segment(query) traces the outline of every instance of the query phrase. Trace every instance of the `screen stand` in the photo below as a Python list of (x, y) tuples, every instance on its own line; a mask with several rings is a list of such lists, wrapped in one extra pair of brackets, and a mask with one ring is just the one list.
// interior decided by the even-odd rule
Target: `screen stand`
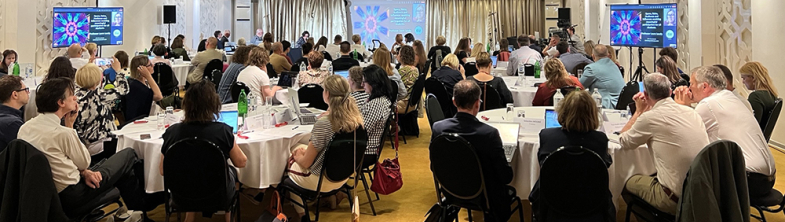
[(645, 65), (642, 60), (643, 48), (639, 47), (638, 50), (639, 60), (639, 64), (636, 70), (633, 75), (632, 77), (631, 75), (630, 81), (637, 81), (639, 82), (643, 80), (643, 71), (647, 72), (645, 73), (650, 73), (645, 66)]

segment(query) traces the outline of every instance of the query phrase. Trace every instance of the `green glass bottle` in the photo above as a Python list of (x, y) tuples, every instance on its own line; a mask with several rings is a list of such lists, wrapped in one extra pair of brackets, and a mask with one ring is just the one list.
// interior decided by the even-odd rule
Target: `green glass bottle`
[(540, 62), (539, 60), (537, 61), (536, 62), (534, 66), (535, 72), (534, 77), (538, 79), (540, 78)]
[(245, 123), (245, 119), (247, 114), (248, 101), (247, 100), (246, 93), (244, 89), (241, 89), (241, 91), (238, 97), (238, 106), (237, 104), (238, 117), (237, 122), (238, 126), (238, 130), (244, 129), (241, 127), (244, 127)]
[(13, 68), (12, 74), (15, 76), (20, 76), (20, 68), (18, 63), (16, 62), (15, 61)]

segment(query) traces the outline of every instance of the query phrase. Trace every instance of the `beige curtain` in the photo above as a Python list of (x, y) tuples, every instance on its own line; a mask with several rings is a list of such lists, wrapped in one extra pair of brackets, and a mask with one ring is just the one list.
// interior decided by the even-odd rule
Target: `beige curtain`
[[(498, 31), (496, 39), (524, 34), (529, 35), (537, 31), (545, 34), (545, 5), (544, 0), (427, 0), (428, 13), (427, 42), (429, 46), (435, 45), (435, 38), (441, 35), (446, 37), (448, 46), (455, 47), (462, 37), (470, 37), (473, 44), (479, 42), (486, 44), (491, 37), (493, 22), (498, 22)], [(495, 17), (490, 17), (489, 13), (498, 13)]]
[(275, 41), (279, 41), (284, 40), (293, 41), (300, 37), (303, 31), (309, 31), (310, 34), (317, 42), (320, 36), (325, 36), (332, 41), (334, 35), (343, 35), (347, 34), (346, 13), (343, 0), (263, 0), (258, 3), (259, 11), (256, 17), (258, 23), (265, 31), (273, 34)]

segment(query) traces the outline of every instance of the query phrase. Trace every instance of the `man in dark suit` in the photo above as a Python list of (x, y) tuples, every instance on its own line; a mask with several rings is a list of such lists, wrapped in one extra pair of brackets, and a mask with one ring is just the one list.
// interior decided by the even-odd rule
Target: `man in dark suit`
[(334, 70), (335, 71), (339, 71), (348, 70), (352, 67), (360, 65), (358, 61), (354, 59), (350, 56), (351, 44), (345, 41), (340, 44), (340, 49), (341, 57), (338, 58), (333, 60), (332, 63)]
[[(511, 183), (513, 174), (512, 168), (508, 165), (502, 145), (502, 141), (498, 130), (490, 126), (479, 121), (476, 116), (479, 111), (481, 90), (475, 82), (470, 80), (463, 80), (454, 85), (453, 102), (457, 106), (458, 112), (455, 117), (447, 119), (434, 123), (432, 130), (432, 139), (443, 133), (456, 133), (468, 141), (473, 147), (480, 161), (485, 181), (486, 189), (493, 213), (496, 221), (507, 221), (510, 216), (511, 195), (516, 188), (505, 185)], [(491, 215), (485, 215), (485, 221), (494, 221)]]

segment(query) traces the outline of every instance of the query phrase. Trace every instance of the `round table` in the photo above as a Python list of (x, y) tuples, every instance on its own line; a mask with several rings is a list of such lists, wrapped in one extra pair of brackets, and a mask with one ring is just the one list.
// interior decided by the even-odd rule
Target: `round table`
[[(262, 189), (279, 183), (291, 152), (290, 148), (299, 143), (308, 143), (313, 125), (292, 125), (285, 126), (269, 129), (257, 129), (252, 132), (243, 134), (249, 139), (235, 138), (236, 143), (247, 157), (246, 167), (237, 169), (239, 181), (245, 185), (250, 187)], [(160, 138), (164, 130), (157, 130), (157, 117), (147, 117), (148, 122), (136, 124), (132, 123), (126, 126), (121, 130), (113, 132), (118, 136), (118, 152), (127, 148), (134, 149), (139, 157), (144, 160), (144, 168), (145, 190), (149, 193), (164, 191), (164, 181), (159, 172), (162, 145), (164, 141)], [(150, 139), (141, 139), (141, 134), (150, 134)], [(174, 114), (182, 116), (182, 111)]]
[(175, 76), (179, 83), (178, 86), (183, 86), (186, 84), (187, 78), (188, 75), (193, 68), (193, 67), (189, 61), (186, 61), (180, 64), (173, 64), (172, 67), (173, 72)]
[(518, 76), (501, 76), (510, 91), (513, 97), (513, 101), (516, 107), (530, 107), (537, 91), (537, 87), (533, 87), (535, 83), (540, 83), (545, 82), (545, 78), (541, 78), (537, 79), (532, 77), (527, 77), (527, 84), (523, 85), (515, 86), (518, 79)]
[[(651, 151), (645, 145), (632, 149), (622, 149), (618, 143), (609, 140), (608, 148), (608, 152), (613, 161), (612, 165), (608, 168), (609, 178), (609, 188), (613, 196), (613, 198), (618, 210), (618, 202), (620, 201), (621, 193), (628, 178), (636, 174), (650, 175), (656, 172)], [(516, 188), (518, 196), (522, 199), (527, 199), (534, 185), (538, 179), (540, 168), (537, 153), (539, 149), (539, 135), (531, 133), (519, 133), (518, 142), (518, 148), (515, 152), (510, 164), (513, 169), (514, 174), (513, 179), (510, 185)], [(478, 120), (485, 122), (503, 122), (502, 116), (505, 116), (505, 109), (495, 109), (477, 113)], [(515, 110), (524, 110), (527, 118), (544, 118), (545, 110), (553, 107), (516, 107)], [(482, 118), (483, 116), (490, 118), (487, 121)]]

